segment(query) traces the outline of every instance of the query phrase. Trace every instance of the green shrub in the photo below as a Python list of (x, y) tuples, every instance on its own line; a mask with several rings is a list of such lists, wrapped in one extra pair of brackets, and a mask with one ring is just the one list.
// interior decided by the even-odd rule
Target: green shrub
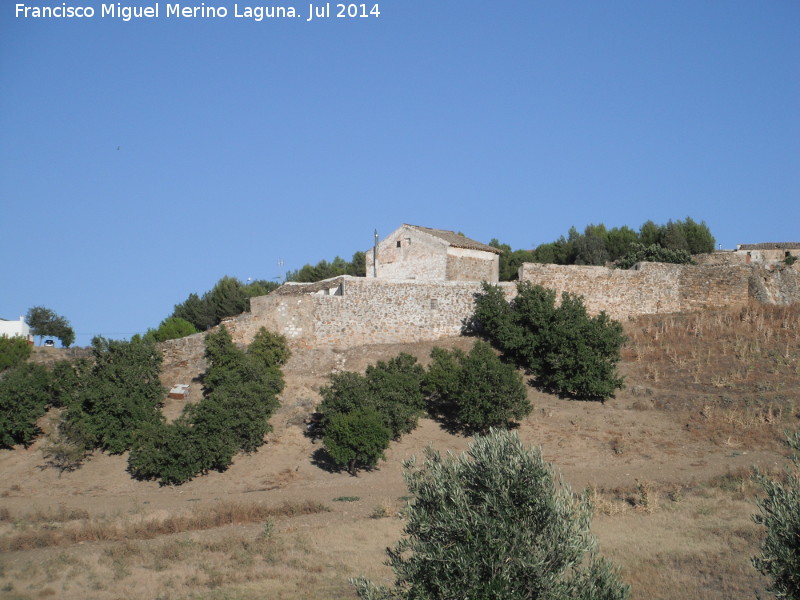
[(417, 426), (418, 418), (424, 413), (425, 401), (421, 388), (424, 370), (417, 362), (416, 358), (406, 353), (402, 353), (386, 362), (381, 361), (367, 367), (365, 374), (374, 403), (373, 407), (383, 418), (393, 437), (398, 439), (402, 434), (409, 433)]
[(371, 408), (381, 415), (384, 424), (390, 431), (393, 439), (413, 430), (416, 426), (419, 416), (424, 412), (425, 398), (421, 388), (424, 370), (417, 362), (415, 357), (403, 353), (388, 361), (380, 361), (374, 365), (370, 365), (363, 376), (352, 372), (332, 373), (329, 385), (320, 390), (323, 400), (318, 409), (323, 416), (323, 427), (327, 428), (328, 424), (334, 415), (351, 412), (359, 408)]
[(535, 376), (537, 385), (548, 391), (576, 398), (598, 400), (604, 400), (614, 395), (615, 390), (622, 387), (623, 381), (617, 372), (616, 365), (619, 361), (621, 347), (625, 340), (621, 324), (611, 319), (603, 312), (593, 318), (588, 315), (581, 297), (567, 293), (562, 293), (560, 305), (556, 306), (556, 292), (522, 281), (517, 286), (518, 295), (508, 303), (499, 287), (484, 283), (482, 293), (477, 296), (473, 324), (481, 329), (493, 344), (518, 365), (527, 369)]
[(85, 386), (88, 380), (88, 375), (92, 369), (92, 363), (86, 359), (80, 359), (75, 361), (59, 361), (53, 367), (51, 381), (51, 390), (52, 394), (51, 405), (55, 407), (62, 407), (74, 402), (80, 389)]
[(177, 339), (198, 333), (198, 329), (190, 322), (182, 318), (172, 316), (162, 321), (157, 329), (151, 329), (144, 335), (144, 339), (156, 342), (161, 342), (173, 339)]
[(162, 356), (153, 343), (135, 335), (131, 341), (108, 340), (98, 336), (92, 340), (93, 364), (69, 398), (66, 418), (76, 430), (82, 430), (91, 448), (96, 447), (114, 454), (118, 454), (130, 449), (137, 429), (147, 424), (157, 424), (163, 420), (160, 410), (164, 392), (159, 380)]
[(288, 360), (290, 353), (284, 337), (261, 328), (246, 351), (235, 346), (227, 329), (223, 326), (216, 332), (207, 334), (205, 342), (209, 365), (203, 377), (205, 395), (201, 402), (187, 406), (173, 425), (157, 424), (144, 427), (138, 434), (129, 459), (129, 469), (135, 477), (143, 479), (158, 479), (165, 484), (181, 484), (200, 474), (212, 470), (225, 471), (238, 451), (253, 452), (264, 443), (264, 437), (271, 429), (268, 418), (279, 405), (277, 395), (282, 391), (284, 383), (280, 367)]
[(757, 471), (754, 476), (766, 493), (766, 497), (757, 501), (760, 512), (753, 516), (755, 522), (766, 527), (766, 535), (761, 546), (761, 553), (752, 559), (754, 566), (764, 575), (772, 579), (770, 590), (779, 598), (790, 600), (800, 600), (800, 432), (787, 436), (787, 441), (792, 450), (791, 464), (787, 469), (784, 480), (770, 478)]
[(0, 380), (0, 446), (9, 448), (17, 444), (29, 445), (40, 431), (36, 422), (45, 412), (51, 398), (50, 386), (51, 382), (50, 372), (39, 364), (23, 363), (16, 368), (7, 370)]
[(10, 368), (14, 368), (27, 360), (32, 352), (32, 348), (25, 338), (0, 336), (0, 373)]
[(373, 408), (360, 408), (348, 413), (339, 413), (331, 417), (325, 429), (324, 444), (326, 450), (336, 464), (342, 467), (347, 467), (349, 474), (354, 475), (359, 467), (373, 468), (380, 458), (384, 458), (384, 450), (388, 447), (391, 434), (390, 430), (385, 426), (381, 417)]
[(388, 554), (388, 563), (395, 572), (395, 588), (378, 587), (363, 579), (354, 581), (360, 598), (367, 600), (389, 599), (430, 600), (445, 598), (524, 600), (551, 598), (622, 600), (628, 597), (628, 588), (620, 582), (615, 569), (594, 554), (596, 543), (590, 531), (591, 507), (588, 497), (576, 498), (569, 488), (542, 458), (539, 449), (525, 449), (516, 434), (496, 430), (487, 436), (477, 436), (466, 452), (459, 456), (442, 456), (431, 448), (425, 450), (425, 463), (417, 470), (414, 459), (405, 463), (405, 477), (409, 490), (415, 497), (406, 510), (407, 519), (403, 538)]
[(456, 349), (449, 351), (440, 347), (434, 347), (431, 351), (431, 362), (428, 366), (421, 387), (436, 411), (445, 408), (447, 404), (457, 398), (461, 388), (460, 379), (462, 365), (466, 355), (462, 350)]
[(183, 425), (169, 425), (161, 423), (159, 424), (146, 424), (137, 431), (128, 462), (130, 472), (138, 479), (159, 479), (163, 484), (178, 485), (186, 482), (203, 470), (202, 461), (192, 429)]
[(432, 361), (428, 368), (423, 387), (431, 396), (435, 410), (446, 415), (450, 413), (460, 427), (470, 431), (485, 431), (492, 427), (505, 426), (510, 419), (520, 419), (529, 414), (531, 407), (521, 375), (514, 366), (502, 362), (486, 342), (476, 341), (468, 355), (458, 350), (450, 352), (436, 347), (431, 353)]
[(680, 264), (696, 264), (692, 258), (692, 255), (686, 250), (666, 248), (657, 244), (652, 244), (648, 246), (637, 243), (631, 245), (627, 254), (618, 259), (614, 266), (620, 269), (629, 269), (639, 262), (654, 262)]
[(319, 390), (323, 399), (317, 410), (322, 414), (323, 429), (329, 422), (334, 415), (349, 413), (361, 407), (368, 406), (374, 407), (371, 392), (366, 377), (355, 372), (343, 371), (329, 375), (329, 384)]

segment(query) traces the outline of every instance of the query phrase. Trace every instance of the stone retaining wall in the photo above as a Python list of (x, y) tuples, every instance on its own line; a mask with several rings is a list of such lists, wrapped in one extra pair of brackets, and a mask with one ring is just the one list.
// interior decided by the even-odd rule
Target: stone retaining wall
[[(295, 347), (349, 347), (366, 344), (429, 341), (460, 334), (464, 323), (473, 313), (475, 295), (482, 290), (479, 282), (388, 280), (343, 276), (311, 284), (286, 284), (271, 294), (251, 299), (251, 312), (223, 321), (236, 343), (248, 344), (261, 326), (285, 335)], [(631, 270), (618, 270), (599, 267), (546, 265), (525, 263), (520, 269), (520, 279), (554, 289), (582, 295), (591, 315), (604, 311), (614, 318), (622, 320), (645, 314), (684, 312), (742, 306), (752, 299), (767, 303), (784, 304), (800, 302), (800, 273), (796, 265), (771, 271), (764, 268), (732, 264), (721, 264), (689, 266), (658, 263), (641, 263)], [(165, 365), (188, 360), (203, 371), (203, 333), (164, 344)], [(508, 299), (516, 294), (515, 283), (500, 283)]]
[(594, 314), (604, 311), (615, 319), (624, 319), (643, 314), (670, 313), (743, 305), (748, 301), (748, 286), (749, 268), (735, 265), (695, 266), (644, 262), (628, 270), (589, 266), (569, 266), (546, 264), (524, 263), (520, 268), (520, 280), (526, 281), (556, 290), (559, 295), (564, 291), (584, 296), (585, 304), (589, 312)]

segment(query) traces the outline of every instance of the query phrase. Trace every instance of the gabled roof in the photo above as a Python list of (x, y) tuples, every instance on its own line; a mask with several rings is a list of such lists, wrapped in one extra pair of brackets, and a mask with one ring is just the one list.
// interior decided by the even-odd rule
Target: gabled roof
[(746, 244), (741, 244), (736, 248), (739, 250), (769, 250), (792, 249), (800, 249), (800, 243), (796, 242), (781, 242), (779, 243), (768, 243)]
[(466, 237), (453, 231), (447, 230), (436, 229), (419, 226), (404, 224), (404, 226), (423, 232), (436, 237), (446, 242), (453, 247), (477, 250), (499, 254), (501, 254), (501, 250)]

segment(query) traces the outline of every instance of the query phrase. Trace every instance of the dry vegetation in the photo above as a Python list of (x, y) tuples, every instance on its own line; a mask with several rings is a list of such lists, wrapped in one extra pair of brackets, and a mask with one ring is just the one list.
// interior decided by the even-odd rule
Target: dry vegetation
[(797, 306), (785, 307), (752, 304), (740, 310), (698, 313), (686, 315), (652, 316), (639, 319), (628, 331), (629, 341), (625, 349), (625, 360), (633, 363), (640, 385), (658, 391), (653, 402), (656, 408), (694, 413), (690, 427), (700, 435), (733, 446), (767, 442), (781, 436), (782, 428), (762, 426), (794, 421), (800, 409), (796, 393), (800, 385), (800, 311)]
[[(287, 389), (266, 446), (257, 453), (238, 459), (226, 473), (213, 473), (176, 489), (132, 481), (124, 471), (124, 457), (94, 456), (79, 470), (61, 475), (46, 466), (39, 447), (0, 453), (0, 469), (7, 475), (0, 483), (0, 599), (76, 598), (85, 599), (200, 599), (215, 600), (355, 598), (346, 578), (362, 574), (378, 582), (391, 577), (382, 552), (399, 538), (406, 497), (399, 462), (430, 443), (441, 449), (463, 450), (468, 440), (443, 431), (434, 421), (423, 420), (418, 430), (392, 445), (379, 469), (356, 477), (325, 471), (316, 460), (318, 447), (302, 436), (302, 415), (315, 405), (316, 391), (331, 369), (363, 370), (366, 365), (405, 350), (426, 359), (431, 344), (412, 346), (370, 347), (344, 352), (300, 352), (287, 367)], [(555, 463), (575, 489), (587, 488), (595, 508), (594, 529), (604, 554), (618, 564), (636, 599), (704, 598), (713, 600), (767, 598), (766, 582), (750, 564), (763, 534), (751, 519), (758, 490), (749, 478), (751, 464), (776, 473), (784, 462), (783, 431), (800, 425), (797, 391), (800, 387), (800, 308), (753, 306), (741, 310), (699, 314), (650, 316), (625, 324), (629, 340), (623, 352), (627, 388), (607, 404), (570, 402), (529, 390), (536, 411), (518, 427), (524, 442), (542, 446), (545, 457)], [(470, 339), (447, 340), (449, 347), (469, 348)]]

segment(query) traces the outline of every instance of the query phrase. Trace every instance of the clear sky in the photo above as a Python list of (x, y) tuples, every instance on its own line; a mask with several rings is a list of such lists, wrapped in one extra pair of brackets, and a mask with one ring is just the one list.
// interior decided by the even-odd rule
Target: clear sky
[[(166, 17), (168, 2), (119, 2), (120, 7), (159, 7), (159, 17), (129, 20), (101, 16), (101, 1), (0, 0), (0, 318), (15, 319), (33, 305), (44, 305), (69, 318), (83, 346), (97, 333), (120, 339), (155, 326), (192, 292), (204, 293), (223, 275), (273, 280), (286, 270), (370, 248), (375, 228), (383, 238), (402, 223), (457, 230), (484, 243), (495, 237), (515, 248), (531, 248), (591, 223), (638, 228), (645, 220), (704, 219), (723, 247), (766, 241), (800, 241), (800, 4), (797, 0), (745, 1), (388, 0), (378, 3), (380, 17), (340, 18), (308, 19), (309, 3), (294, 3), (300, 18), (236, 18), (232, 1), (183, 2), (182, 7), (226, 7), (227, 18)], [(27, 7), (92, 7), (93, 18), (42, 18), (15, 16), (18, 2)]]

